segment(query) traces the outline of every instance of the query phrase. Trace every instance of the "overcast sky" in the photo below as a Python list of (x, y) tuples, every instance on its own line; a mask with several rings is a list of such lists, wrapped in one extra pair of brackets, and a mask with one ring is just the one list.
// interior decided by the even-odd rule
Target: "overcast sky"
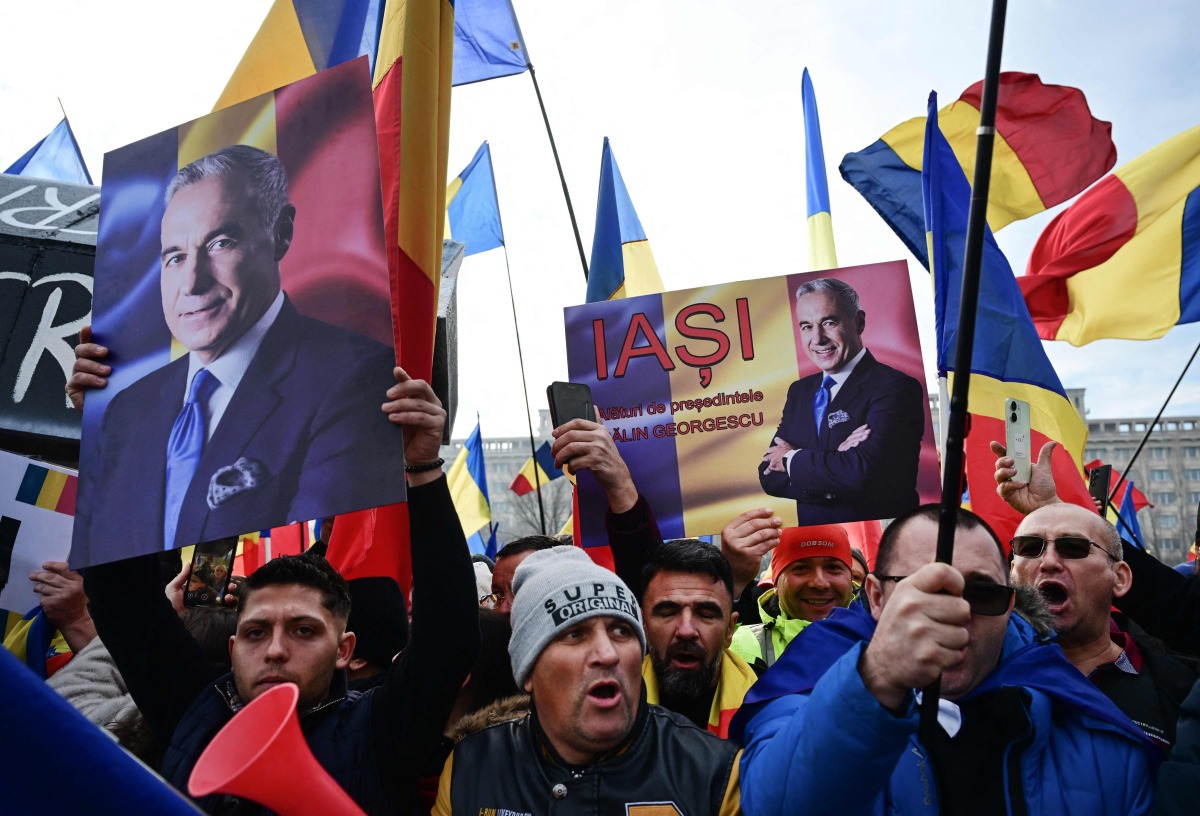
[[(990, 4), (983, 2), (703, 2), (699, 0), (513, 0), (557, 139), (586, 252), (590, 255), (602, 138), (608, 135), (668, 290), (802, 271), (807, 267), (800, 77), (805, 65), (813, 75), (821, 116), (839, 261), (843, 266), (904, 258), (910, 267), (930, 383), (933, 375), (933, 322), (928, 275), (836, 169), (844, 153), (864, 148), (901, 120), (923, 114), (926, 95), (935, 88), (944, 106), (983, 75)], [(0, 167), (7, 166), (58, 122), (60, 96), (97, 181), (105, 152), (208, 112), (269, 7), (269, 0), (208, 0), (203, 4), (142, 0), (102, 3), (62, 0), (53, 4), (8, 4), (0, 28)], [(1200, 72), (1189, 33), (1200, 30), (1200, 4), (1187, 0), (1130, 3), (1124, 0), (1029, 1), (1010, 5), (1002, 68), (1038, 73), (1045, 82), (1080, 87), (1097, 117), (1111, 122), (1120, 165), (1200, 121)], [(548, 382), (566, 378), (561, 309), (583, 301), (586, 288), (529, 75), (461, 87), (454, 92), (449, 177), (456, 175), (485, 138), (491, 142), (533, 410), (543, 406)], [(460, 409), (455, 436), (468, 434), (479, 411), (485, 436), (521, 435), (525, 419), (503, 251), (496, 250), (464, 260), (458, 292)], [(1077, 349), (1063, 343), (1046, 344), (1065, 387), (1086, 387), (1090, 416), (1153, 416), (1200, 337), (1200, 327), (1181, 326), (1156, 342), (1102, 341)], [(1019, 274), (1052, 211), (1001, 230), (997, 238)], [(1200, 369), (1186, 377), (1167, 414), (1200, 415)]]

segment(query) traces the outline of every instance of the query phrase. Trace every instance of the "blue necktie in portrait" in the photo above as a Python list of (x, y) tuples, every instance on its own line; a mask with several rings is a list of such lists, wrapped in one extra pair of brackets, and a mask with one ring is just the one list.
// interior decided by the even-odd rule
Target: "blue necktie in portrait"
[(206, 437), (204, 408), (212, 394), (221, 384), (207, 369), (200, 369), (193, 378), (186, 403), (176, 419), (169, 438), (167, 452), (166, 490), (164, 508), (164, 549), (173, 550), (180, 508), (201, 457)]
[(814, 395), (813, 412), (818, 436), (820, 435), (825, 418), (830, 399), (831, 388), (835, 385), (835, 380), (827, 374), (822, 382), (821, 387)]

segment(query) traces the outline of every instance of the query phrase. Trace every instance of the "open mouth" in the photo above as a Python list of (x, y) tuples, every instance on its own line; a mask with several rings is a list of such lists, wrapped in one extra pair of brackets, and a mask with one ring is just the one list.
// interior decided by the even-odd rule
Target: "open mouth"
[(1038, 585), (1038, 590), (1051, 612), (1055, 612), (1059, 610), (1066, 604), (1069, 599), (1069, 594), (1064, 586), (1057, 582), (1051, 581), (1047, 581)]
[(619, 700), (620, 696), (620, 686), (614, 681), (602, 681), (592, 686), (587, 693), (588, 698), (594, 703), (603, 707), (609, 707), (616, 704)]

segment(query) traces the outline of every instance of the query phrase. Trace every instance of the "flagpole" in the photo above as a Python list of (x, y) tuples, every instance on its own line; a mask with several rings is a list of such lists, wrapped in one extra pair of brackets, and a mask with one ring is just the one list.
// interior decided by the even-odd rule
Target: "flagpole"
[[(995, 131), (995, 117), (1007, 0), (993, 0), (977, 138), (977, 150), (965, 245), (957, 341), (955, 357), (955, 375), (950, 404), (946, 446), (943, 451), (944, 469), (936, 555), (937, 563), (952, 563), (957, 515), (962, 502), (964, 448), (979, 285)], [(940, 677), (924, 689), (920, 713), (920, 737), (925, 746), (932, 744), (937, 726), (938, 700), (940, 693)]]
[[(507, 278), (519, 360), (531, 453), (534, 464), (535, 488), (537, 493), (540, 519), (540, 533), (545, 536), (545, 514), (541, 490), (539, 469), (536, 458), (536, 449), (529, 402), (526, 374), (523, 362), (523, 355), (509, 261), (506, 242), (502, 244), (505, 260)], [(504, 235), (502, 220), (498, 199), (498, 190), (494, 176), (494, 163), (491, 159), (490, 145), (485, 141), (488, 146), (488, 168), (492, 178), (492, 187), (496, 200), (497, 221), (500, 228), (500, 235)]]
[(1146, 432), (1134, 453), (1112, 490), (1107, 500), (1110, 505), (1120, 486), (1132, 469), (1133, 465), (1142, 451), (1160, 420), (1166, 408), (1200, 350), (1200, 343), (1198, 343), (1154, 419), (1149, 425)]
[(573, 207), (554, 138), (533, 65), (529, 62), (528, 67), (548, 136), (563, 192), (580, 259), (586, 283), (589, 273), (588, 265), (581, 239)]

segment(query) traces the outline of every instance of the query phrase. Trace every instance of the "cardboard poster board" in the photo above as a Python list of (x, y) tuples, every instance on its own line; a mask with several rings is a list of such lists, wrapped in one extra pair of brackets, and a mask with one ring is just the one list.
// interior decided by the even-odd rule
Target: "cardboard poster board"
[[(78, 567), (405, 500), (401, 433), (380, 411), (395, 360), (373, 104), (368, 66), (364, 57), (106, 154), (95, 276), (94, 339), (109, 348), (113, 373), (106, 388), (88, 394), (84, 413), (79, 506), (71, 564)], [(204, 442), (196, 452), (196, 411), (187, 427), (176, 428), (191, 393), (198, 394)], [(286, 178), (286, 199), (281, 195), (279, 166)]]
[[(741, 282), (571, 307), (565, 310), (569, 379), (591, 385), (595, 403), (641, 493), (649, 500), (664, 537), (717, 534), (729, 520), (751, 507), (772, 507), (788, 526), (894, 517), (897, 507), (936, 500), (940, 494), (938, 468), (910, 283), (904, 261)], [(858, 294), (865, 325), (857, 335), (866, 352), (828, 404), (819, 437), (812, 401), (820, 381), (798, 313), (796, 290), (808, 281), (829, 277), (848, 283)], [(580, 515), (585, 546), (604, 545), (606, 499), (593, 477), (580, 474)], [(792, 439), (791, 471), (765, 479), (758, 473), (778, 434)], [(846, 451), (836, 449), (854, 430), (865, 427), (870, 433)], [(823, 350), (838, 342), (814, 341)], [(853, 350), (853, 338), (841, 343)]]

